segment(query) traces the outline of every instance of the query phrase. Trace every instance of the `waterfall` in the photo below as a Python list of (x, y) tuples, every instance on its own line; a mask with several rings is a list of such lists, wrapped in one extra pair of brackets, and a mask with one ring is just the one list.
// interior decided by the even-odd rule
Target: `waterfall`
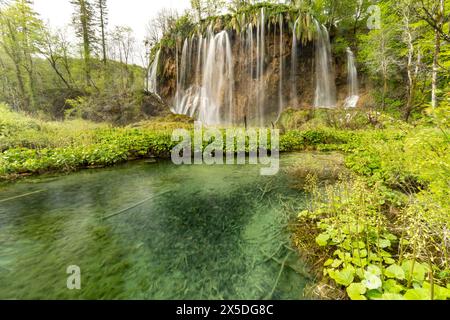
[(156, 54), (154, 60), (150, 66), (149, 71), (148, 90), (151, 93), (158, 95), (157, 82), (157, 75), (161, 50), (162, 49), (159, 49)]
[[(247, 32), (246, 47), (247, 53), (246, 57), (250, 81), (248, 85), (249, 85), (249, 91), (253, 93), (254, 91), (253, 78), (254, 80), (254, 43), (253, 30), (253, 26), (250, 22), (247, 27)], [(250, 95), (247, 101), (247, 112), (246, 116), (249, 117), (256, 115), (256, 101), (252, 100)]]
[(222, 31), (215, 36), (211, 37), (205, 63), (203, 74), (203, 84), (201, 90), (201, 101), (199, 113), (199, 120), (208, 125), (216, 125), (224, 123), (233, 124), (234, 80), (233, 59), (231, 49), (231, 44), (229, 36), (226, 31)]
[(258, 109), (257, 117), (260, 126), (263, 127), (265, 123), (265, 112), (264, 108), (265, 104), (265, 79), (264, 75), (265, 65), (265, 11), (262, 7), (261, 10), (257, 28), (257, 83), (258, 81), (257, 90), (257, 111)]
[(234, 124), (233, 110), (234, 112), (234, 67), (230, 39), (228, 34), (225, 30), (215, 35), (209, 27), (207, 36), (204, 40), (201, 36), (197, 41), (197, 56), (196, 73), (193, 77), (193, 69), (191, 63), (193, 56), (193, 50), (194, 38), (190, 41), (186, 39), (184, 43), (181, 58), (181, 62), (175, 102), (174, 113), (188, 115), (197, 119), (207, 125), (217, 125), (226, 123), (230, 124)]
[(188, 59), (189, 47), (189, 43), (188, 39), (185, 39), (182, 51), (181, 61), (180, 72), (180, 80), (179, 78), (180, 83), (179, 84), (181, 89), (184, 90), (188, 79), (188, 75), (187, 70), (189, 66), (190, 60)]
[(297, 59), (298, 59), (297, 55), (298, 45), (296, 31), (299, 20), (299, 17), (295, 22), (294, 24), (293, 31), (292, 48), (291, 53), (291, 80), (290, 78), (291, 84), (291, 103), (295, 106), (299, 105), (298, 104), (297, 81), (297, 74), (298, 68)]
[[(181, 64), (178, 60), (178, 54), (176, 55), (177, 75), (177, 89), (175, 99), (175, 106), (172, 111), (177, 114), (191, 114), (187, 110), (188, 106), (185, 104), (190, 101), (189, 97), (185, 93), (191, 91), (186, 87), (188, 78), (187, 70), (190, 65), (190, 61), (188, 61), (189, 49), (189, 43), (188, 39), (185, 39), (182, 50), (181, 59)], [(178, 45), (176, 50), (178, 53)]]
[(201, 76), (202, 58), (203, 39), (203, 36), (200, 34), (198, 38), (197, 45), (197, 56), (196, 75), (196, 82), (197, 86), (200, 86)]
[[(206, 31), (176, 42), (176, 92), (173, 104), (172, 113), (188, 115), (207, 125), (242, 125), (245, 117), (249, 125), (263, 127), (271, 122), (276, 123), (280, 118), (285, 104), (289, 99), (293, 107), (298, 106), (300, 97), (305, 98), (305, 93), (298, 90), (300, 64), (299, 59), (300, 43), (297, 30), (301, 22), (301, 16), (295, 21), (292, 39), (291, 65), (286, 65), (285, 55), (290, 51), (286, 47), (286, 21), (283, 13), (279, 14), (275, 20), (267, 21), (265, 8), (261, 8), (256, 22), (250, 22), (239, 31), (222, 31), (216, 34), (211, 24)], [(336, 106), (336, 88), (332, 63), (330, 37), (325, 27), (314, 20), (316, 29), (314, 58), (315, 92), (314, 107), (330, 107)], [(350, 91), (357, 94), (357, 79), (353, 55), (349, 56), (349, 66), (352, 65), (352, 73), (349, 73), (350, 88), (356, 87), (356, 91)], [(153, 62), (150, 79), (154, 79), (153, 74), (159, 62)], [(285, 89), (291, 92), (285, 97)], [(271, 88), (266, 87), (271, 82)], [(309, 70), (308, 66), (302, 69)], [(151, 83), (151, 88), (156, 87)]]
[(315, 19), (316, 31), (316, 38), (315, 59), (316, 71), (315, 69), (316, 77), (316, 87), (314, 107), (332, 108), (336, 106), (336, 88), (332, 64), (331, 47), (329, 35), (327, 29), (316, 20)]
[(348, 81), (348, 95), (345, 102), (345, 108), (355, 108), (359, 100), (358, 76), (355, 62), (355, 58), (353, 53), (350, 48), (347, 48), (347, 59)]
[(284, 43), (283, 44), (284, 21), (283, 16), (281, 13), (279, 16), (279, 27), (280, 31), (279, 48), (279, 88), (278, 93), (279, 99), (278, 116), (276, 122), (279, 120), (283, 111), (284, 104), (283, 97), (283, 92), (284, 60), (283, 49)]

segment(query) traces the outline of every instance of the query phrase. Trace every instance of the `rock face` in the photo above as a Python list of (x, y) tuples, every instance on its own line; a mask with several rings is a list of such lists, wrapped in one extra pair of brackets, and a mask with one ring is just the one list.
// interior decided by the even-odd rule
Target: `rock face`
[[(299, 42), (293, 47), (294, 36), (287, 32), (280, 33), (280, 27), (270, 30), (266, 30), (262, 41), (260, 30), (254, 28), (251, 33), (228, 31), (227, 36), (231, 45), (230, 51), (232, 64), (233, 74), (232, 116), (222, 116), (234, 124), (241, 124), (245, 121), (258, 124), (259, 112), (263, 112), (264, 125), (275, 122), (279, 116), (280, 111), (290, 108), (310, 108), (314, 107), (317, 80), (316, 73), (316, 41), (311, 41), (304, 43)], [(183, 86), (185, 90), (192, 86), (201, 89), (205, 70), (206, 46), (211, 46), (210, 42), (206, 43), (205, 39), (192, 38), (178, 43), (176, 50), (164, 48), (161, 53), (161, 69), (159, 77), (159, 94), (163, 100), (175, 110), (177, 103), (177, 89)], [(342, 104), (346, 97), (347, 89), (345, 59), (333, 59), (330, 71), (330, 77), (335, 80), (337, 88), (337, 105)], [(199, 99), (191, 98), (189, 103), (197, 103), (201, 98), (201, 93)], [(195, 116), (200, 110), (195, 109), (190, 116)], [(231, 112), (227, 109), (220, 112), (226, 113)], [(222, 92), (223, 97), (228, 93)], [(229, 81), (228, 75), (224, 78)], [(259, 105), (260, 109), (255, 111)], [(223, 77), (218, 80), (223, 81)]]
[(142, 112), (146, 115), (151, 117), (156, 116), (166, 115), (170, 112), (169, 109), (168, 105), (159, 97), (156, 94), (148, 92), (144, 92), (142, 99), (141, 106)]

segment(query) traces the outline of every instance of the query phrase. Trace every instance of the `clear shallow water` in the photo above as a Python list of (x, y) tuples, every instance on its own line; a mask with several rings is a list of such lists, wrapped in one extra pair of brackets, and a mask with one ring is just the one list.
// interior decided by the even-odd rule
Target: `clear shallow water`
[[(260, 177), (258, 166), (175, 166), (168, 162), (155, 163), (137, 162), (109, 169), (83, 171), (67, 176), (30, 179), (17, 183), (0, 186), (0, 299), (265, 299), (300, 299), (307, 281), (303, 266), (294, 253), (289, 254), (289, 235), (285, 228), (290, 216), (304, 207), (304, 195), (290, 188), (289, 175), (282, 172), (296, 161), (295, 154), (282, 158), (282, 171), (275, 177)], [(66, 268), (74, 264), (81, 268), (82, 290), (68, 291)], [(280, 276), (281, 264), (286, 258), (286, 266)]]

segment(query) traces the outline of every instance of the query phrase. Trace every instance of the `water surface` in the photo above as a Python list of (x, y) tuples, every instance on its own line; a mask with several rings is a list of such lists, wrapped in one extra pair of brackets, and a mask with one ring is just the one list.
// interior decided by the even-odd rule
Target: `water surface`
[[(295, 154), (283, 157), (281, 173), (275, 177), (260, 177), (258, 166), (175, 166), (168, 162), (149, 163), (142, 161), (108, 169), (84, 171), (65, 176), (35, 178), (0, 186), (0, 299), (265, 299), (301, 299), (307, 280), (303, 265), (295, 253), (289, 250), (290, 241), (286, 226), (290, 216), (304, 207), (305, 195), (290, 187), (291, 180), (284, 170), (297, 161)], [(68, 290), (66, 268), (75, 264), (81, 268), (81, 290)], [(285, 260), (285, 267), (280, 271)]]

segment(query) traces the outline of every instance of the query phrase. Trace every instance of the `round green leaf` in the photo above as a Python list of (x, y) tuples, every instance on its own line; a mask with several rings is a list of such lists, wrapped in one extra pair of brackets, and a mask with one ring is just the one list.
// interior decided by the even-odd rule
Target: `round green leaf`
[[(418, 262), (415, 262), (415, 263), (411, 260), (407, 260), (402, 263), (402, 268), (405, 272), (405, 276), (408, 280), (410, 277), (415, 281), (421, 283), (425, 280), (425, 276), (428, 270), (427, 266)], [(413, 270), (412, 275), (410, 275), (411, 271), (412, 270)]]
[(372, 290), (378, 289), (382, 287), (382, 282), (379, 276), (376, 275), (368, 272), (366, 272), (365, 275), (365, 280), (362, 281), (362, 282), (365, 286), (367, 289)]
[(394, 278), (400, 280), (404, 280), (405, 278), (405, 273), (403, 269), (398, 265), (396, 264), (394, 264), (390, 266), (385, 270), (385, 275), (389, 278)]
[(391, 246), (391, 244), (390, 240), (384, 239), (380, 239), (379, 242), (379, 246), (382, 248), (387, 248)]
[(366, 299), (363, 295), (365, 294), (367, 290), (365, 286), (361, 283), (353, 283), (349, 285), (349, 286), (346, 290), (349, 297), (353, 300), (366, 300)]
[(333, 264), (334, 260), (332, 259), (328, 259), (324, 264), (325, 267), (327, 267)]
[(404, 297), (408, 300), (429, 300), (431, 299), (431, 295), (430, 290), (429, 290), (422, 288), (418, 288), (416, 289), (412, 289), (407, 291)]
[(381, 299), (386, 300), (405, 300), (405, 297), (403, 295), (394, 293), (384, 293), (381, 298)]
[(336, 281), (336, 283), (347, 287), (348, 286), (354, 281), (354, 271), (347, 267), (341, 271), (329, 272), (331, 278)]
[(388, 293), (396, 293), (394, 294), (401, 293), (404, 289), (404, 287), (397, 283), (397, 281), (393, 279), (389, 279), (383, 283), (383, 289)]
[(370, 274), (380, 275), (382, 274), (381, 270), (378, 266), (374, 265), (369, 265), (367, 268), (367, 272), (372, 273)]
[(326, 246), (328, 243), (328, 239), (329, 241), (330, 237), (328, 233), (321, 233), (316, 239), (317, 244), (320, 246)]

